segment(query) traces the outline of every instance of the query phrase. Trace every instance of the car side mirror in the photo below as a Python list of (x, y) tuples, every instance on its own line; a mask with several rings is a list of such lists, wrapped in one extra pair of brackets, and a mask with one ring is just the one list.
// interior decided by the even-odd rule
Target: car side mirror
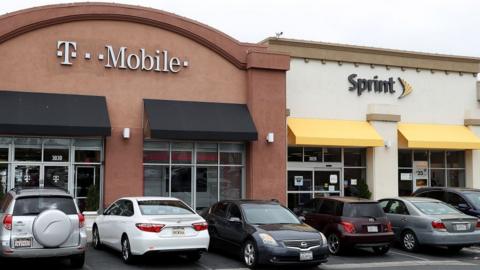
[(305, 220), (306, 220), (304, 216), (299, 216), (298, 218), (301, 222), (305, 222)]
[(468, 210), (469, 208), (470, 207), (466, 204), (462, 203), (457, 205), (458, 209), (464, 210)]
[(241, 219), (237, 217), (230, 217), (229, 220), (231, 222), (241, 223)]

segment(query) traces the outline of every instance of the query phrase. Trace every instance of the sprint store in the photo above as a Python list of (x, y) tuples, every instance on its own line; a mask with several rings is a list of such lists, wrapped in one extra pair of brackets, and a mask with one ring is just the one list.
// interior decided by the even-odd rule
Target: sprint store
[(457, 187), (480, 187), (480, 115), (477, 82), (480, 59), (353, 46), (283, 39), (269, 38), (263, 42), (273, 51), (288, 52), (291, 56), (291, 67), (287, 74), (288, 170), (287, 184), (288, 206), (293, 208), (315, 196), (357, 196), (367, 186), (374, 200), (389, 196), (408, 195), (417, 188), (428, 186)]

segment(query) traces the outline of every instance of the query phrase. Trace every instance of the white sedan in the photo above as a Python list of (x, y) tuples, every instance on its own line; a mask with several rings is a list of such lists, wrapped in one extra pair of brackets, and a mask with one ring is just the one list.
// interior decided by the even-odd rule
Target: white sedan
[(176, 198), (158, 197), (126, 197), (118, 200), (112, 204), (100, 215), (95, 220), (92, 230), (93, 246), (98, 249), (105, 245), (122, 252), (122, 259), (127, 263), (133, 263), (135, 256), (153, 252), (177, 252), (185, 254), (187, 258), (194, 261), (199, 259), (202, 253), (208, 249), (209, 239), (208, 226), (204, 219), (182, 201)]

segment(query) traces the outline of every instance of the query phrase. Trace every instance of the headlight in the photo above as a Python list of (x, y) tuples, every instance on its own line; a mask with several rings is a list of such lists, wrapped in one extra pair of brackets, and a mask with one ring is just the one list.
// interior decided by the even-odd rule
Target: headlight
[(276, 246), (278, 246), (278, 244), (272, 236), (268, 234), (262, 233), (259, 234), (259, 235), (265, 245)]
[(320, 232), (319, 235), (320, 233), (321, 239), (322, 241), (321, 246), (327, 246), (328, 244), (328, 242), (326, 238), (323, 233)]

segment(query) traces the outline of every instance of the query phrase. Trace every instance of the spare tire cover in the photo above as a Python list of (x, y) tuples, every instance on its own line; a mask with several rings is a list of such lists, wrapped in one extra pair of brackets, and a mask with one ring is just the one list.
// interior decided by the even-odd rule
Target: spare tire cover
[(63, 212), (59, 210), (53, 209), (51, 210), (46, 210), (39, 214), (35, 220), (33, 224), (33, 234), (37, 242), (45, 247), (57, 247), (61, 245), (66, 242), (70, 235), (72, 231), (72, 224), (68, 216)]

